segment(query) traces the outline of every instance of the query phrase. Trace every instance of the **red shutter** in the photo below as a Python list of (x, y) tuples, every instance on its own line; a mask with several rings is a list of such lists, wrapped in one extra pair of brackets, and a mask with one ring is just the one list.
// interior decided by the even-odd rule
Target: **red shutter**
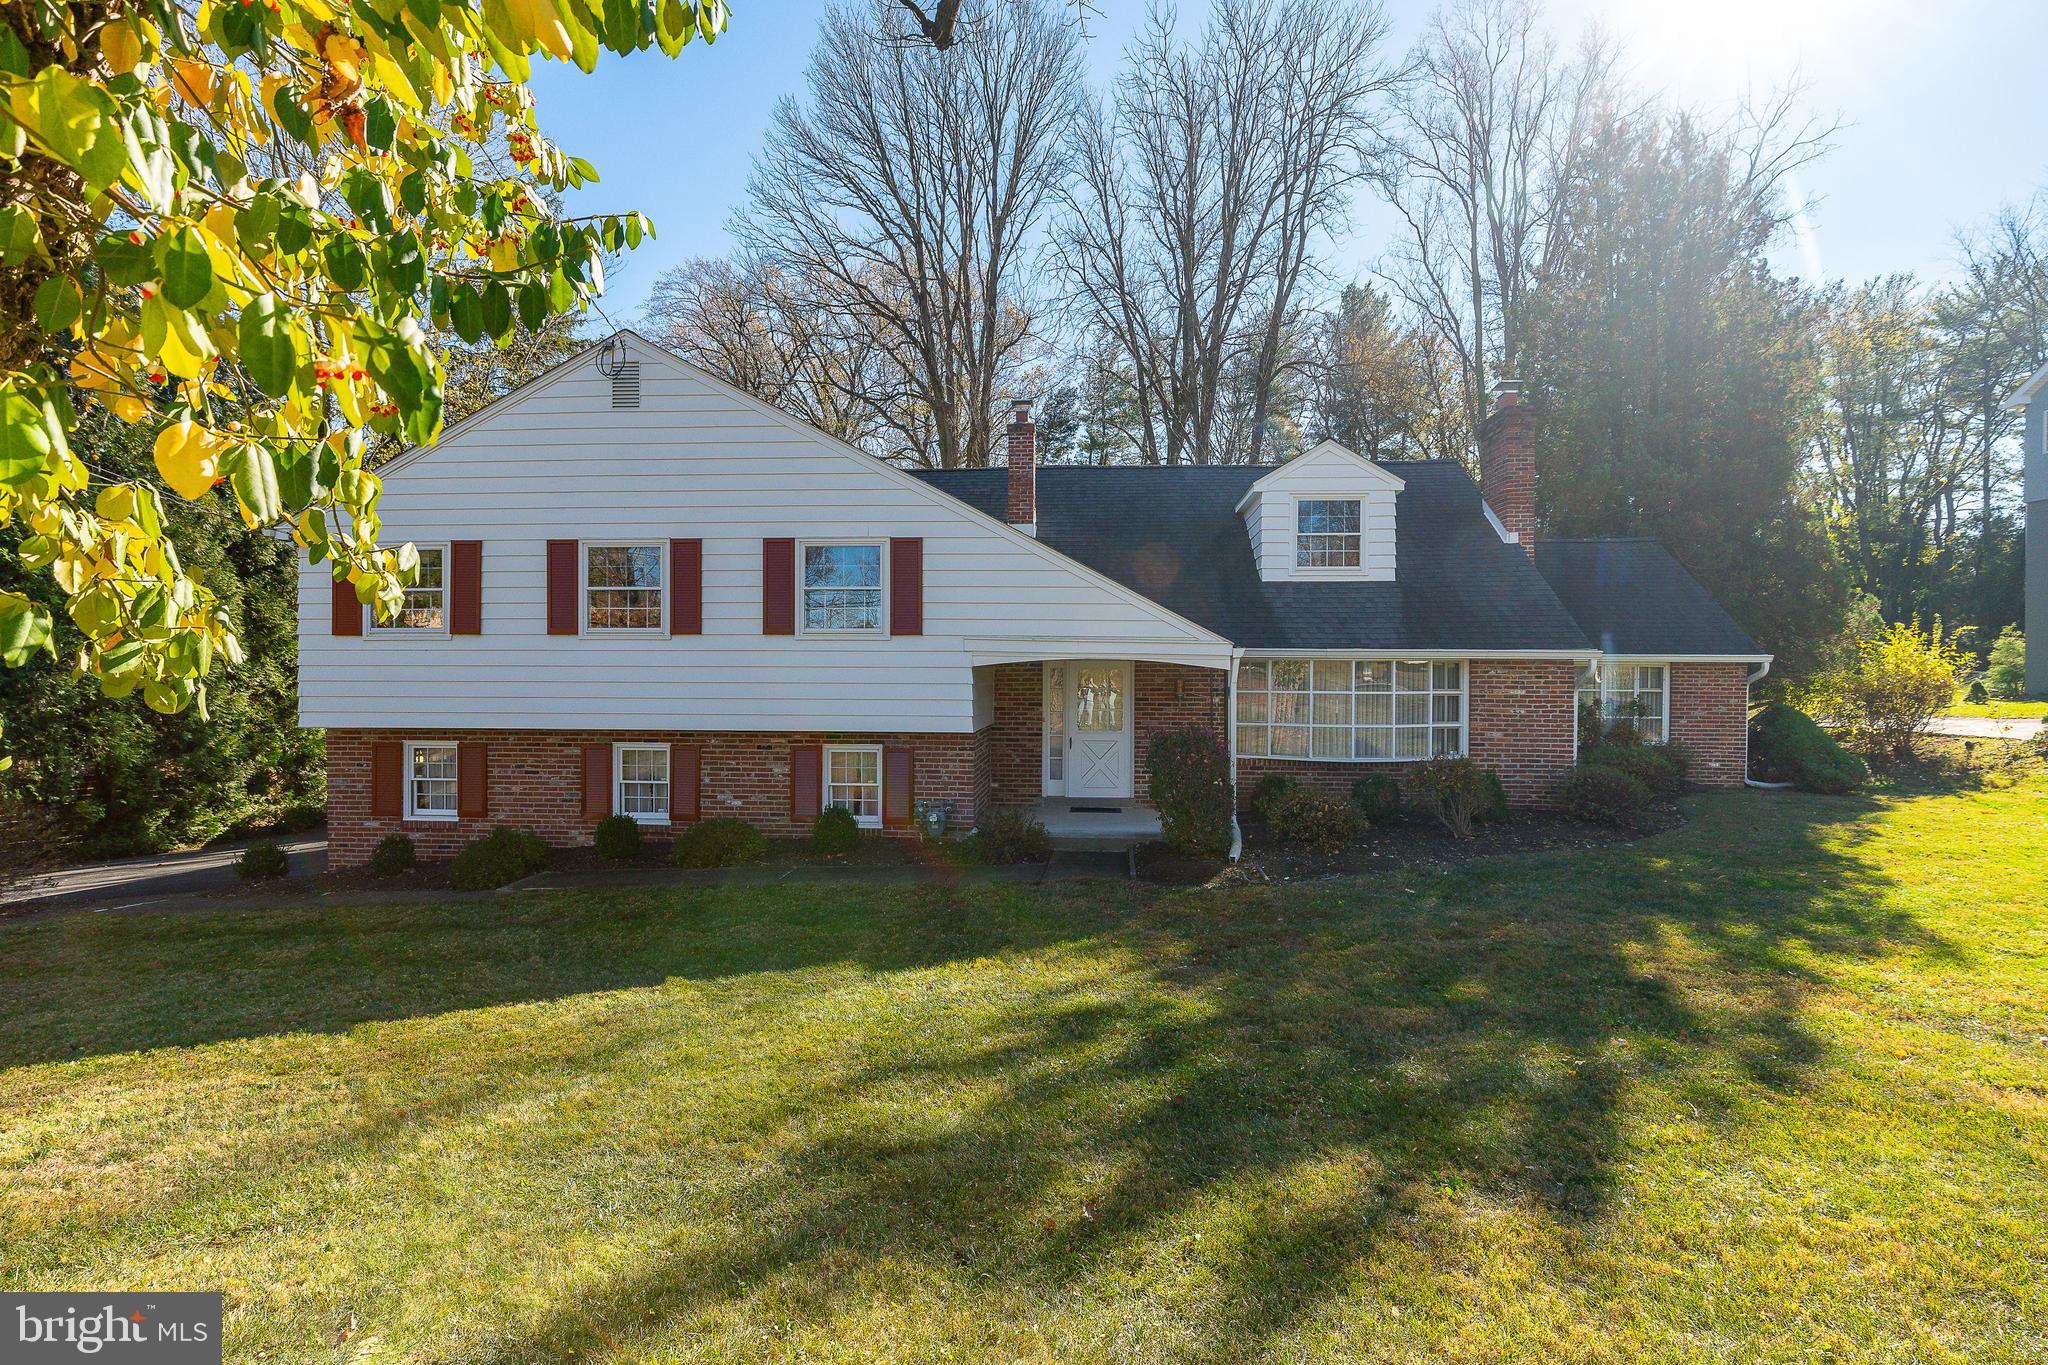
[(373, 817), (401, 817), (404, 809), (403, 788), (403, 746), (398, 742), (378, 742), (371, 746), (371, 789), (370, 812)]
[(914, 750), (907, 746), (884, 746), (882, 769), (882, 818), (885, 826), (902, 827), (911, 825), (914, 799)]
[(795, 629), (795, 540), (789, 538), (763, 539), (762, 606), (762, 634), (767, 635), (792, 635)]
[(894, 538), (890, 542), (889, 634), (914, 636), (923, 634), (923, 583), (922, 560), (923, 542), (921, 538)]
[(335, 636), (362, 636), (364, 609), (352, 584), (346, 580), (333, 582), (331, 634)]
[(448, 581), (450, 630), (452, 634), (469, 635), (481, 634), (481, 541), (452, 541), (449, 552)]
[(480, 819), (488, 816), (488, 776), (487, 747), (484, 742), (463, 742), (458, 745), (458, 817), (462, 819)]
[(670, 758), (670, 817), (672, 822), (696, 821), (700, 815), (701, 751), (697, 745), (672, 744)]
[(584, 746), (582, 760), (582, 808), (584, 816), (603, 817), (611, 814), (612, 801), (611, 746), (606, 744)]
[(574, 635), (579, 633), (578, 610), (580, 595), (579, 573), (580, 567), (579, 542), (572, 540), (549, 540), (546, 553), (547, 593), (547, 632), (556, 635)]
[(790, 769), (790, 812), (792, 820), (800, 824), (807, 824), (815, 820), (820, 812), (822, 793), (822, 748), (817, 745), (798, 745), (792, 747)]
[(702, 633), (702, 541), (698, 539), (671, 539), (669, 543), (670, 559), (670, 634), (693, 635)]

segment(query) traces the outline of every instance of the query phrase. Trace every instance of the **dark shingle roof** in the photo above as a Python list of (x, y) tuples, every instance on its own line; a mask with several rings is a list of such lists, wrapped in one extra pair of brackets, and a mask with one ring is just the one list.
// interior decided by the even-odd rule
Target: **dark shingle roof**
[(1762, 655), (1763, 651), (1698, 582), (1660, 543), (1645, 539), (1619, 539), (1542, 541), (1537, 544), (1536, 566), (1596, 646), (1609, 653), (1629, 655)]
[[(1485, 516), (1476, 485), (1461, 467), (1445, 460), (1385, 463), (1405, 484), (1396, 508), (1398, 582), (1261, 582), (1246, 529), (1235, 509), (1246, 491), (1273, 466), (1049, 466), (1038, 470), (1038, 534), (1041, 541), (1244, 647), (1270, 649), (1584, 651), (1589, 640), (1520, 548), (1503, 543)], [(918, 476), (998, 520), (1005, 516), (1006, 469), (922, 471)]]

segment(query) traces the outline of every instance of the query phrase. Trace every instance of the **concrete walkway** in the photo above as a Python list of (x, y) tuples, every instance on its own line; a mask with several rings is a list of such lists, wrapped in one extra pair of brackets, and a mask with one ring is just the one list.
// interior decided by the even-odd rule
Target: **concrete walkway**
[(286, 849), (293, 877), (309, 877), (325, 871), (327, 841), (323, 832), (271, 840), (249, 840), (197, 849), (82, 865), (41, 874), (21, 884), (0, 889), (0, 906), (10, 911), (71, 905), (107, 909), (130, 909), (236, 885), (235, 859), (254, 842), (277, 842)]
[(2048, 723), (2038, 718), (1991, 719), (1986, 718), (1939, 717), (1929, 723), (1929, 733), (1945, 737), (2029, 741), (2041, 734)]

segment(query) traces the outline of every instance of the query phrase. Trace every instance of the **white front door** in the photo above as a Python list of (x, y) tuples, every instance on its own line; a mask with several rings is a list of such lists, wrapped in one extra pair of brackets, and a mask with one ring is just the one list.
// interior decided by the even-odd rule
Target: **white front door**
[(1130, 686), (1131, 665), (1123, 661), (1071, 661), (1065, 667), (1066, 692), (1064, 708), (1068, 740), (1065, 765), (1065, 794), (1070, 798), (1129, 799), (1132, 795), (1133, 746)]

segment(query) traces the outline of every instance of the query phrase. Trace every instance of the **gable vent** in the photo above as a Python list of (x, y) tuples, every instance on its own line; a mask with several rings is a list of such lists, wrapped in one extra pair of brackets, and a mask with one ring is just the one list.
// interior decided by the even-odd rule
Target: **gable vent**
[(620, 361), (611, 377), (611, 408), (616, 409), (638, 409), (641, 405), (640, 361)]

